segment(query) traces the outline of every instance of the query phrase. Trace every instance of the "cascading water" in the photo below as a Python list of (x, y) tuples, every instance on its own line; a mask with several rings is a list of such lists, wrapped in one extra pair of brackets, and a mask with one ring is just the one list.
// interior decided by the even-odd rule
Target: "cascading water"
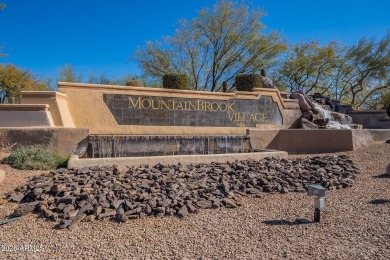
[(313, 103), (315, 107), (318, 111), (318, 114), (315, 116), (329, 121), (326, 126), (327, 129), (351, 129), (351, 128), (348, 124), (344, 124), (337, 121), (334, 117), (332, 111), (327, 110), (325, 109), (320, 105), (316, 103)]
[(252, 152), (248, 136), (198, 136), (110, 136), (97, 135), (89, 137), (89, 142), (86, 157), (93, 158), (124, 157), (135, 157), (150, 156), (171, 155), (210, 154), (239, 153)]

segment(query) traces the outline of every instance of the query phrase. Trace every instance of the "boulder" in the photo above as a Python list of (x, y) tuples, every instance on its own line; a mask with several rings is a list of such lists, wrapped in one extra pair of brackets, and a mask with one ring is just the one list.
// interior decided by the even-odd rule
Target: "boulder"
[(305, 118), (302, 117), (300, 120), (298, 127), (298, 128), (305, 129), (318, 129), (318, 126), (314, 123)]
[(341, 124), (351, 124), (352, 122), (352, 118), (349, 116), (345, 114), (336, 112), (332, 112), (333, 119)]
[(327, 118), (316, 118), (318, 119), (314, 119), (313, 123), (320, 127), (324, 127), (329, 123), (329, 119)]

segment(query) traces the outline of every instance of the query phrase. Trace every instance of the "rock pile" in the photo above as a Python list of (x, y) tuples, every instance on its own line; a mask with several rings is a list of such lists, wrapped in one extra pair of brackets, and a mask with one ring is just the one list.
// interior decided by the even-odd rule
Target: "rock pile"
[(260, 161), (248, 160), (231, 163), (219, 163), (187, 165), (172, 165), (166, 166), (159, 164), (152, 167), (144, 165), (138, 168), (130, 168), (114, 166), (110, 167), (96, 167), (77, 169), (60, 169), (38, 176), (34, 176), (27, 185), (5, 195), (6, 199), (13, 202), (22, 203), (12, 216), (19, 216), (35, 211), (54, 221), (60, 220), (59, 228), (70, 228), (80, 221), (92, 221), (96, 219), (110, 218), (116, 221), (124, 222), (130, 219), (142, 218), (149, 215), (159, 216), (172, 215), (183, 217), (190, 213), (196, 213), (201, 209), (225, 207), (235, 208), (241, 205), (240, 195), (258, 197), (264, 192), (286, 193), (291, 192), (305, 192), (308, 185), (316, 183), (320, 184), (328, 189), (336, 189), (350, 187), (354, 182), (359, 169), (345, 156), (326, 156), (301, 159), (284, 159), (266, 158)]
[(319, 111), (315, 113), (308, 118), (306, 118), (304, 113), (298, 122), (298, 128), (307, 129), (351, 129), (351, 126), (355, 126), (352, 123), (352, 119), (350, 116), (340, 113), (330, 111), (320, 106), (317, 106)]

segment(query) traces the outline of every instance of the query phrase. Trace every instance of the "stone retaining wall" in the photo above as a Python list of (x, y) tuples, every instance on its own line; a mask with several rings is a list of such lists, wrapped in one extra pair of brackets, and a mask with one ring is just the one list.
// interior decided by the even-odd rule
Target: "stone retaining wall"
[(362, 129), (363, 130), (354, 129), (350, 130), (344, 129), (317, 129), (313, 130), (305, 129), (291, 129), (269, 130), (248, 129), (248, 133), (252, 149), (273, 149), (283, 151), (290, 153), (328, 153), (346, 151), (351, 151), (366, 146), (375, 142), (385, 141), (390, 139), (390, 130)]
[(87, 138), (89, 134), (88, 129), (64, 128), (17, 128), (0, 128), (0, 149), (14, 149), (21, 146), (33, 146), (38, 145), (61, 154), (70, 154), (83, 152), (85, 151), (78, 151), (77, 147), (84, 147), (81, 142), (87, 142)]
[(368, 129), (390, 129), (390, 119), (387, 115), (385, 110), (374, 110), (372, 111), (350, 111), (349, 110), (348, 115), (352, 117), (352, 122), (356, 124), (360, 124), (363, 125), (363, 128)]

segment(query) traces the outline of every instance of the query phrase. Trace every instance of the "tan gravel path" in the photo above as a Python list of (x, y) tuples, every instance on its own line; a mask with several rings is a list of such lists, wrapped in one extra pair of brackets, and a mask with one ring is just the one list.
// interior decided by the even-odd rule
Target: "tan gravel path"
[[(53, 229), (54, 223), (46, 221), (33, 215), (15, 222), (0, 226), (0, 259), (136, 259), (140, 258), (163, 259), (298, 259), (390, 259), (390, 179), (383, 176), (390, 161), (390, 144), (381, 143), (352, 152), (347, 153), (362, 170), (362, 174), (358, 176), (357, 182), (352, 188), (332, 191), (327, 193), (326, 206), (321, 224), (300, 224), (296, 219), (312, 220), (313, 214), (313, 199), (303, 194), (290, 193), (286, 194), (265, 194), (260, 199), (244, 198), (244, 205), (237, 209), (202, 210), (200, 214), (191, 214), (183, 219), (173, 217), (155, 218), (150, 217), (121, 224), (108, 221), (89, 223), (82, 223), (71, 231)], [(0, 195), (22, 184), (27, 177), (39, 173), (14, 170), (5, 165), (0, 165), (7, 173), (7, 180), (0, 185)], [(11, 212), (17, 205), (9, 203), (0, 206), (0, 219)], [(291, 157), (305, 157), (309, 155), (292, 155)], [(8, 251), (17, 248), (16, 252)]]

